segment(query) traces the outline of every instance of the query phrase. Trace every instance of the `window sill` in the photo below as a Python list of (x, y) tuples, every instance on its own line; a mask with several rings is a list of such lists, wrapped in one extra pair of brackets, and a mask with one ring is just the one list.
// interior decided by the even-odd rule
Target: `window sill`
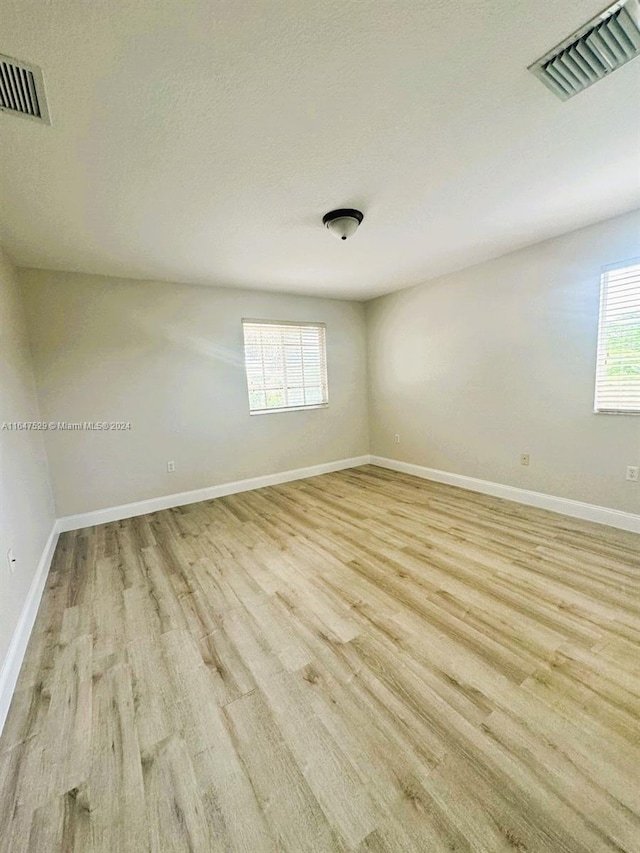
[(250, 410), (249, 414), (252, 416), (259, 415), (283, 413), (289, 412), (315, 410), (328, 408), (328, 403), (321, 403), (323, 404), (288, 407), (272, 408), (266, 409), (254, 410)]

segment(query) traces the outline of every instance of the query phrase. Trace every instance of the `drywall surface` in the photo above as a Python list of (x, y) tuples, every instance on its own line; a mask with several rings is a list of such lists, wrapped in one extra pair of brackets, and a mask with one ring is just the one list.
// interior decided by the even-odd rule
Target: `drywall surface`
[[(70, 273), (22, 270), (41, 411), (45, 421), (70, 423), (99, 422), (130, 422), (131, 429), (108, 431), (47, 431), (45, 437), (58, 517), (356, 456), (368, 453), (366, 386), (366, 340), (363, 305), (356, 303), (188, 285), (144, 282)], [(325, 409), (250, 416), (244, 367), (241, 318), (326, 322), (330, 405)], [(175, 461), (175, 473), (167, 473), (167, 461)]]
[[(57, 0), (2, 0), (0, 51), (43, 67), (53, 130), (3, 114), (0, 126), (0, 236), (21, 267), (82, 270), (97, 274), (360, 299), (372, 298), (634, 208), (638, 195), (638, 61), (630, 62), (563, 104), (526, 67), (612, 3), (605, 0), (429, 0), (269, 0)], [(341, 245), (323, 230), (321, 219), (327, 210), (357, 207), (366, 215), (356, 237)]]
[[(0, 665), (5, 661), (7, 650), (25, 603), (54, 521), (53, 504), (41, 431), (26, 429), (9, 429), (9, 424), (41, 421), (18, 280), (12, 263), (0, 247)], [(10, 571), (7, 555), (10, 548), (15, 558), (14, 571)]]
[[(640, 465), (640, 416), (594, 414), (593, 405), (601, 266), (640, 255), (640, 213), (636, 211), (368, 303), (367, 312), (371, 454), (635, 513), (640, 512), (640, 485), (625, 480), (626, 465)], [(530, 454), (530, 466), (520, 466), (521, 453)]]

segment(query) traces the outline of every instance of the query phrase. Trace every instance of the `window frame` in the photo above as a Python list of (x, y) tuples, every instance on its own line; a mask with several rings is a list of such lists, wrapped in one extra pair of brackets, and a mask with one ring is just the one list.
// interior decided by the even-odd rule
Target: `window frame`
[(606, 334), (605, 330), (609, 324), (604, 320), (607, 312), (607, 299), (609, 284), (607, 277), (610, 273), (640, 265), (640, 257), (633, 257), (601, 267), (600, 272), (599, 305), (598, 315), (594, 398), (593, 410), (596, 415), (635, 416), (640, 416), (640, 402), (637, 408), (631, 409), (611, 408), (604, 408), (598, 405), (599, 389), (601, 385), (601, 372), (603, 368), (603, 356), (604, 342)]
[[(241, 318), (241, 325), (243, 340), (243, 362), (247, 391), (247, 398), (250, 416), (259, 415), (326, 409), (329, 405), (326, 323), (313, 321), (299, 321), (249, 318)], [(247, 343), (245, 333), (245, 325), (254, 325), (270, 327), (292, 326), (297, 328), (310, 327), (322, 330), (321, 341), (322, 352), (321, 363), (321, 388), (324, 398), (322, 402), (290, 406), (282, 406), (257, 409), (251, 407), (251, 390), (249, 386), (249, 375), (247, 369)], [(304, 375), (302, 387), (304, 390)]]

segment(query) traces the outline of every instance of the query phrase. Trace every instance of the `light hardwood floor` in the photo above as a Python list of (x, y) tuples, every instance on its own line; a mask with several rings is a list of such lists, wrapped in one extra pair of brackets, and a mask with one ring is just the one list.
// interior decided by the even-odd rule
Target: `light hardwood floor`
[(416, 853), (479, 851), (490, 853), (588, 853), (640, 850), (639, 619), (640, 537), (368, 466), (62, 535), (0, 747), (0, 849), (5, 853), (190, 851)]

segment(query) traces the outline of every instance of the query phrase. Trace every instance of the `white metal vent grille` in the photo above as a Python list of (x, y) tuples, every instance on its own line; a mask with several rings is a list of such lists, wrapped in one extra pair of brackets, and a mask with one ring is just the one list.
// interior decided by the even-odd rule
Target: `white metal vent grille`
[(0, 55), (0, 111), (14, 114), (49, 124), (50, 120), (45, 94), (42, 72), (37, 66), (2, 55)]
[(628, 0), (624, 3), (618, 2), (593, 19), (529, 68), (542, 82), (562, 100), (566, 100), (592, 85), (640, 54), (640, 19), (638, 11), (638, 0)]

